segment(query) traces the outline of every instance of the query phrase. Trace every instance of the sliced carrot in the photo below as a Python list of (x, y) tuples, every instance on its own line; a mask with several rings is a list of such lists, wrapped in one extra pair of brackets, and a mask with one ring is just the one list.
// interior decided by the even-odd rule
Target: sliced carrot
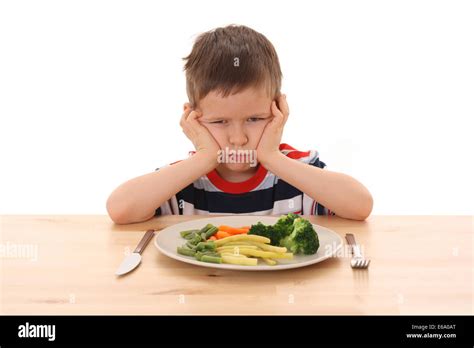
[(217, 228), (221, 231), (224, 231), (232, 235), (239, 234), (245, 234), (249, 232), (249, 230), (244, 228), (235, 228), (230, 226), (222, 225)]
[(244, 226), (240, 227), (240, 229), (246, 229), (250, 230), (251, 226)]
[(224, 231), (220, 231), (220, 229), (215, 235), (217, 239), (219, 239), (231, 236), (232, 235)]
[(207, 239), (213, 241), (217, 239), (214, 235), (209, 238)]

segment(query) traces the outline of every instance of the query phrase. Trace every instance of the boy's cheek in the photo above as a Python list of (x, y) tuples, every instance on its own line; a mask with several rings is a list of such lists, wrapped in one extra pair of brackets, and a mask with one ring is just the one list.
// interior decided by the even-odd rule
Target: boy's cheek
[(225, 147), (224, 145), (225, 141), (225, 137), (224, 137), (217, 131), (211, 127), (205, 127), (207, 128), (209, 132), (218, 144), (221, 149)]
[(215, 135), (217, 135), (215, 130), (213, 126), (210, 124), (206, 122), (202, 122), (201, 120), (200, 124), (206, 128), (209, 132), (210, 133), (215, 137), (217, 136)]
[(269, 117), (269, 119), (268, 117), (262, 125), (261, 130), (262, 135), (264, 133), (265, 129), (269, 123), (270, 123), (273, 118), (274, 117)]
[(259, 130), (258, 134), (255, 134), (255, 139), (257, 139), (257, 143), (261, 141), (260, 140), (262, 137), (265, 131), (266, 126), (268, 123), (267, 121)]

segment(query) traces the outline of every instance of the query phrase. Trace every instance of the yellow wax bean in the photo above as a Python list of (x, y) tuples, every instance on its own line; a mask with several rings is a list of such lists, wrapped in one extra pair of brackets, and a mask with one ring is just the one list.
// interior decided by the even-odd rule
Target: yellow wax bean
[(267, 258), (280, 259), (278, 258), (285, 259), (292, 259), (294, 254), (290, 253), (279, 253), (264, 251), (257, 250), (244, 248), (240, 248), (238, 253), (250, 256), (254, 256), (258, 257)]
[(221, 252), (220, 255), (223, 256), (239, 257), (242, 258), (248, 258), (247, 256), (240, 254), (236, 254), (225, 252)]
[(232, 246), (224, 245), (215, 249), (218, 250), (233, 250), (243, 248), (253, 249), (257, 250), (260, 248), (256, 246), (246, 245), (238, 245)]
[(222, 255), (222, 259), (223, 263), (239, 265), (254, 266), (256, 266), (258, 262), (259, 261), (255, 258), (246, 258), (231, 256), (226, 255)]
[(270, 243), (270, 239), (262, 236), (254, 235), (238, 234), (240, 235), (235, 235), (228, 237), (223, 238), (215, 241), (214, 242), (216, 246), (217, 247), (221, 246), (229, 242), (244, 241), (249, 241), (258, 242), (266, 244)]
[(280, 253), (285, 253), (287, 252), (287, 248), (285, 247), (280, 247), (262, 243), (256, 242), (247, 242), (249, 246), (256, 246), (260, 248), (265, 251), (268, 251)]
[(263, 259), (266, 264), (267, 262), (267, 264), (272, 266), (277, 264), (278, 263), (274, 260), (269, 258), (262, 258), (262, 261)]

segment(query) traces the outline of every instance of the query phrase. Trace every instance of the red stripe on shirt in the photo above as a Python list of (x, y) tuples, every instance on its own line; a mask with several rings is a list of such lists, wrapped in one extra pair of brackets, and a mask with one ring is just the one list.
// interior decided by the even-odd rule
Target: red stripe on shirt
[(266, 170), (260, 163), (256, 172), (252, 177), (247, 180), (243, 182), (238, 183), (234, 182), (230, 182), (221, 177), (218, 173), (216, 169), (207, 174), (207, 176), (213, 185), (220, 190), (224, 192), (235, 194), (244, 193), (251, 191), (257, 187), (264, 179), (267, 173), (267, 168)]
[(306, 157), (310, 155), (310, 151), (303, 152), (297, 151), (292, 151), (285, 155), (288, 157), (294, 159), (298, 159), (304, 157)]
[(291, 150), (295, 151), (296, 149), (285, 143), (281, 143), (279, 146), (279, 150)]

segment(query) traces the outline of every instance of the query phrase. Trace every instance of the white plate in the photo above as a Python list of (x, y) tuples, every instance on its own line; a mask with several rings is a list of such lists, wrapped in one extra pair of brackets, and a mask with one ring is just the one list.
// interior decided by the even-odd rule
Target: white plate
[(248, 266), (225, 264), (218, 264), (198, 261), (194, 257), (182, 255), (177, 253), (177, 247), (182, 246), (186, 243), (185, 239), (181, 237), (180, 232), (185, 230), (196, 229), (200, 229), (209, 223), (217, 226), (221, 225), (240, 226), (249, 226), (260, 221), (267, 225), (276, 223), (279, 217), (265, 216), (225, 216), (227, 217), (206, 218), (193, 220), (173, 225), (166, 228), (158, 232), (154, 242), (155, 246), (164, 254), (174, 259), (199, 266), (222, 269), (254, 271), (282, 270), (302, 267), (320, 262), (334, 255), (342, 246), (342, 238), (332, 230), (315, 224), (313, 226), (318, 235), (320, 246), (316, 254), (310, 255), (295, 255), (293, 259), (277, 259), (278, 264), (273, 266), (265, 264), (261, 259), (257, 266)]

